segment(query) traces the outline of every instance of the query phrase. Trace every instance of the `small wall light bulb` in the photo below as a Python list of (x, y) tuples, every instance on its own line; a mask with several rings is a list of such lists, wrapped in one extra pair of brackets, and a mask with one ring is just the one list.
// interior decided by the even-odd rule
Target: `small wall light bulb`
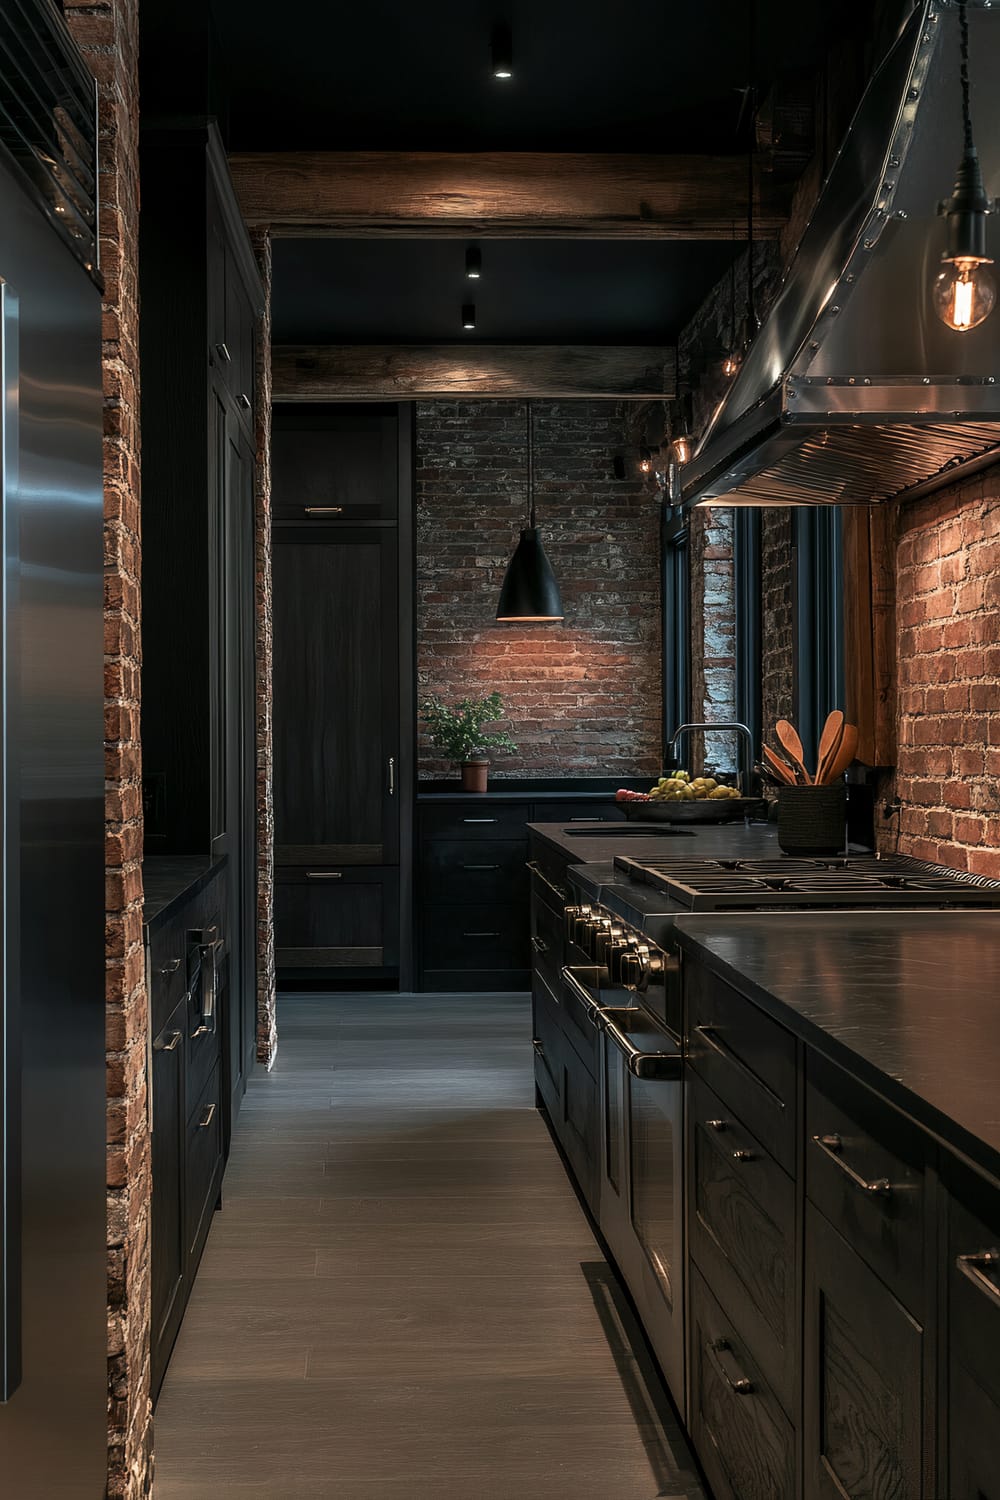
[(742, 354), (737, 350), (732, 350), (725, 356), (722, 367), (723, 374), (728, 378), (732, 378), (736, 374), (740, 367), (742, 362)]
[(643, 475), (648, 475), (652, 470), (652, 454), (648, 447), (640, 446), (639, 469)]

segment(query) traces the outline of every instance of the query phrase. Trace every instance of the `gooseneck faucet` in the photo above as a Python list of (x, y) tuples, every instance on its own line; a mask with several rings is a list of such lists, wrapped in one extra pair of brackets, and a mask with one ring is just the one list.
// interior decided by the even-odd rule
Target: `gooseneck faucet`
[(668, 749), (672, 758), (678, 740), (686, 734), (701, 731), (732, 731), (739, 735), (744, 754), (744, 767), (739, 773), (740, 789), (743, 795), (749, 795), (754, 755), (753, 735), (747, 725), (739, 722), (716, 722), (714, 723), (688, 723), (680, 725), (669, 741)]

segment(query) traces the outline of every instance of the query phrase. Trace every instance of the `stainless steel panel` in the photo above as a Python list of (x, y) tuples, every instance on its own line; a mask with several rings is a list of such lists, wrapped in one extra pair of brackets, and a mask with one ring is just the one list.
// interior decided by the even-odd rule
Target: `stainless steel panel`
[(7, 537), (19, 537), (18, 599), (7, 598), (6, 646), (16, 643), (8, 677), (7, 761), (20, 775), (19, 919), (8, 902), (4, 921), (20, 932), (22, 1247), (22, 1381), (0, 1410), (0, 1469), (5, 1493), (98, 1500), (104, 1494), (106, 1466), (106, 1296), (105, 1089), (103, 896), (102, 439), (100, 300), (96, 288), (22, 188), (3, 157), (0, 161), (0, 279), (17, 312), (19, 353), (15, 402), (18, 433), (16, 482), (5, 473), (4, 509)]

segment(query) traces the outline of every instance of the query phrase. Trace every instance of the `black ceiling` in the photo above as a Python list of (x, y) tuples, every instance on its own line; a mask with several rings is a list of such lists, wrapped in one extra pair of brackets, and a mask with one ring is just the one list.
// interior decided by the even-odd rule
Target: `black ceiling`
[[(501, 0), (432, 0), (421, 4), (368, 0), (349, 5), (322, 0), (276, 8), (273, 0), (211, 0), (218, 50), (226, 75), (231, 149), (339, 149), (698, 151), (732, 149), (739, 115), (739, 89), (748, 81), (748, 26), (752, 0)], [(868, 8), (828, 4), (757, 0), (756, 82), (763, 89), (777, 70), (818, 63), (832, 38)], [(508, 18), (513, 32), (514, 78), (500, 83), (489, 72), (489, 40), (492, 23)]]
[[(390, 343), (464, 341), (651, 344), (672, 341), (696, 309), (704, 293), (727, 269), (734, 251), (730, 243), (675, 243), (651, 241), (481, 240), (483, 278), (469, 282), (464, 275), (465, 243), (459, 240), (278, 240), (273, 243), (273, 338), (275, 343)], [(466, 300), (476, 303), (476, 331), (463, 333), (460, 310)]]

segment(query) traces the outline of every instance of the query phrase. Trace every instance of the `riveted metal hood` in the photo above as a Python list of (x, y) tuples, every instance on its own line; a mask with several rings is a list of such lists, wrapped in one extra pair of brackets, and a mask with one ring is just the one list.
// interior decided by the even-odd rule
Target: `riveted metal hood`
[[(952, 0), (921, 0), (869, 85), (770, 313), (691, 459), (675, 476), (674, 498), (690, 505), (868, 504), (919, 494), (1000, 458), (1000, 309), (977, 328), (959, 334), (945, 327), (933, 312), (930, 290), (945, 244), (945, 221), (936, 215), (937, 202), (949, 195), (962, 149), (958, 11)], [(973, 119), (988, 195), (1000, 195), (1000, 9), (969, 0)], [(1000, 224), (990, 219), (991, 247), (1000, 260)]]

